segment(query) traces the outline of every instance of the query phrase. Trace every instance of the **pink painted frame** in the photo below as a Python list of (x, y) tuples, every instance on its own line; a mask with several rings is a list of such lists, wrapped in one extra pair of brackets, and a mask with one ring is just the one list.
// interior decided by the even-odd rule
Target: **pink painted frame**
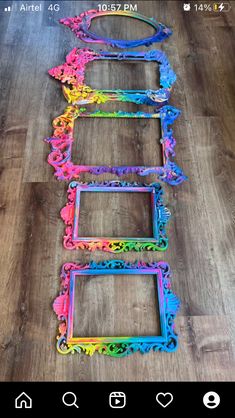
[[(178, 185), (187, 179), (183, 172), (172, 159), (175, 155), (174, 149), (176, 142), (172, 130), (169, 126), (176, 120), (180, 113), (178, 109), (168, 105), (161, 108), (152, 113), (140, 112), (133, 113), (120, 111), (116, 112), (105, 112), (98, 110), (91, 112), (87, 112), (86, 109), (74, 105), (66, 108), (64, 113), (53, 121), (54, 132), (53, 136), (44, 140), (51, 146), (51, 151), (48, 157), (48, 163), (54, 167), (56, 178), (60, 180), (68, 180), (79, 179), (81, 173), (88, 172), (92, 174), (99, 175), (105, 173), (111, 173), (120, 176), (130, 173), (135, 173), (141, 176), (145, 176), (151, 174), (156, 174), (159, 179), (171, 185)], [(74, 124), (76, 119), (81, 117), (92, 118), (97, 118), (104, 117), (108, 118), (112, 117), (119, 118), (143, 118), (147, 119), (151, 118), (160, 119), (162, 136), (160, 143), (162, 148), (163, 166), (147, 167), (149, 166), (101, 166), (79, 165), (74, 164), (72, 160), (72, 147), (74, 140)]]

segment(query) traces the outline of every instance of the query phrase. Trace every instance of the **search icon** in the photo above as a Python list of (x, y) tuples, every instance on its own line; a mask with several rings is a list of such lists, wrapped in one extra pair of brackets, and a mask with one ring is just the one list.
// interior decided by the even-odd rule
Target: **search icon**
[(77, 398), (75, 394), (72, 392), (68, 392), (64, 393), (64, 394), (62, 398), (62, 402), (65, 403), (63, 404), (69, 407), (71, 406), (75, 406), (76, 408), (80, 408), (79, 407), (76, 402), (77, 402)]

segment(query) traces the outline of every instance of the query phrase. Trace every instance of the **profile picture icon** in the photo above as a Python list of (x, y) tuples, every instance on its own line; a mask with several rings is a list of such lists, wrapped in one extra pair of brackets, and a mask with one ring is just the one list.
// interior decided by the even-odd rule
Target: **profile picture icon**
[(219, 395), (215, 392), (211, 391), (206, 393), (203, 398), (203, 402), (206, 407), (210, 409), (213, 409), (217, 407), (220, 403), (220, 399)]

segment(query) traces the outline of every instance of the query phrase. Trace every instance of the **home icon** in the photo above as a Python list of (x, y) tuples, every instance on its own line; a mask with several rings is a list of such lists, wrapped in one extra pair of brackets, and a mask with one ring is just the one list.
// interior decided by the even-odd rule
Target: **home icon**
[(28, 409), (32, 408), (32, 399), (24, 392), (22, 392), (15, 400), (15, 408), (20, 409)]

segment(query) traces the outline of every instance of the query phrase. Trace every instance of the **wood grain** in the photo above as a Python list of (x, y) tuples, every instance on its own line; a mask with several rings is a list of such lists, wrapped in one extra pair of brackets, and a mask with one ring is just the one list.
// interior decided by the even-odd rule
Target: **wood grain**
[(122, 193), (86, 192), (81, 192), (79, 224), (79, 236), (102, 237), (124, 237), (128, 238), (135, 237), (144, 237), (153, 238), (151, 199), (150, 193), (144, 193), (126, 192)]
[[(151, 119), (139, 120), (137, 124), (135, 119), (92, 119), (78, 118), (75, 123), (75, 140), (73, 150), (73, 162), (82, 165), (110, 165), (115, 166), (119, 165), (136, 166), (140, 165), (153, 166), (162, 166), (162, 150), (160, 142), (161, 135), (160, 132), (160, 123), (159, 119)], [(134, 112), (139, 110), (138, 105), (128, 104), (111, 103), (113, 104), (108, 103), (104, 106), (98, 107), (107, 112), (108, 108), (112, 110), (119, 110), (121, 105), (122, 111), (127, 111)], [(92, 109), (97, 109), (98, 106), (92, 106)], [(152, 108), (148, 111), (153, 112)]]
[[(98, 276), (82, 277), (78, 276), (76, 280), (75, 291), (75, 298), (76, 304), (75, 309), (74, 336), (94, 337), (95, 336), (130, 336), (161, 335), (159, 320), (157, 290), (155, 281), (153, 276), (123, 275), (114, 275), (103, 276)], [(91, 303), (95, 299), (95, 303)]]
[[(127, 253), (119, 257), (125, 260), (164, 260), (170, 264), (174, 274), (172, 282), (174, 292), (181, 298), (182, 306), (176, 324), (179, 335), (179, 349), (175, 354), (161, 353), (137, 354), (128, 358), (118, 359), (95, 355), (91, 359), (83, 355), (61, 356), (55, 350), (57, 320), (52, 310), (52, 301), (58, 293), (60, 267), (65, 262), (111, 259), (118, 258), (111, 254), (65, 251), (62, 246), (63, 225), (58, 212), (66, 201), (67, 184), (54, 180), (52, 168), (46, 162), (49, 149), (42, 139), (50, 135), (52, 119), (62, 113), (66, 105), (59, 83), (47, 76), (47, 69), (64, 62), (65, 54), (75, 47), (93, 47), (82, 43), (66, 28), (58, 24), (59, 17), (71, 16), (98, 5), (94, 2), (63, 2), (59, 13), (48, 13), (46, 7), (49, 2), (44, 2), (44, 13), (23, 16), (18, 13), (2, 14), (0, 37), (0, 120), (1, 174), (0, 191), (1, 243), (1, 319), (0, 342), (1, 360), (0, 379), (6, 381), (46, 381), (109, 381), (235, 380), (234, 360), (235, 324), (234, 309), (234, 223), (235, 204), (234, 199), (235, 147), (233, 137), (235, 128), (234, 31), (234, 3), (231, 13), (183, 13), (181, 1), (136, 1), (139, 12), (156, 18), (173, 28), (174, 34), (168, 41), (149, 48), (162, 48), (167, 54), (178, 77), (171, 99), (171, 104), (182, 109), (182, 115), (173, 126), (177, 141), (176, 160), (188, 176), (189, 181), (175, 188), (165, 185), (165, 202), (172, 212), (168, 232), (170, 241), (167, 253)], [(110, 161), (150, 159), (157, 159), (160, 154), (150, 143), (150, 131), (145, 121), (135, 121), (135, 125), (107, 120), (97, 121), (85, 120), (80, 123), (84, 136), (81, 144), (83, 152), (79, 155), (79, 139), (75, 147), (76, 158), (90, 158), (100, 163), (103, 154)], [(94, 83), (132, 84), (147, 86), (156, 81), (147, 66), (137, 72), (128, 66), (123, 74), (119, 66), (116, 72), (113, 65), (101, 77), (98, 65), (91, 68), (90, 76)], [(137, 21), (111, 18), (97, 19), (94, 27), (97, 32), (122, 38), (136, 38), (148, 35), (151, 30)], [(115, 290), (111, 278), (110, 283), (101, 293), (93, 290), (94, 310), (103, 293), (105, 298)], [(136, 288), (138, 311), (132, 318), (141, 323), (140, 307), (146, 305), (142, 289)], [(131, 289), (114, 283), (119, 299), (130, 296)], [(127, 226), (135, 216), (142, 216), (138, 203), (129, 202), (133, 215), (125, 221)], [(143, 179), (130, 174), (122, 178), (129, 181), (155, 181), (154, 175)], [(86, 136), (89, 144), (99, 137), (99, 144), (95, 151), (85, 150)], [(97, 177), (87, 174), (82, 177), (83, 181), (97, 180)], [(126, 331), (130, 324), (127, 314), (122, 319)], [(156, 141), (158, 132), (151, 128), (151, 140)], [(94, 216), (94, 209), (88, 201), (87, 212)], [(87, 289), (87, 295), (83, 302), (88, 304), (92, 290)], [(116, 178), (111, 175), (102, 175), (99, 180)], [(87, 312), (94, 316), (93, 308)], [(114, 319), (114, 309), (109, 315)]]

